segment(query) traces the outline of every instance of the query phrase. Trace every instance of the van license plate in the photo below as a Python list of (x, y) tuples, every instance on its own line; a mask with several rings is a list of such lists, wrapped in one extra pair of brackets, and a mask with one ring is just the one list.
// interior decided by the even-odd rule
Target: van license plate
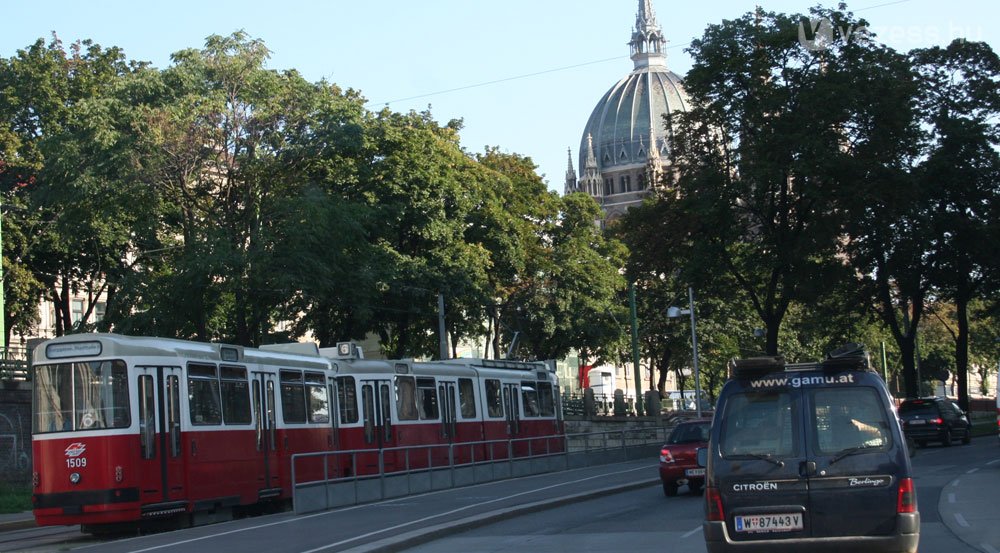
[(803, 530), (802, 513), (788, 513), (786, 514), (776, 514), (735, 516), (735, 526), (737, 532), (786, 532)]
[(922, 419), (913, 419), (908, 422), (909, 425), (922, 425), (926, 423), (926, 421)]
[(705, 468), (695, 468), (693, 469), (685, 469), (685, 476), (691, 477), (696, 476), (705, 476)]

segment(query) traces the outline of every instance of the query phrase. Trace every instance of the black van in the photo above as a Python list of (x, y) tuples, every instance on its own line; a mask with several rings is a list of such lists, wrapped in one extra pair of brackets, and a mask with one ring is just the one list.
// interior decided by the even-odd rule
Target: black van
[(706, 518), (703, 529), (709, 553), (739, 551), (772, 553), (790, 551), (917, 552), (920, 521), (907, 446), (891, 398), (881, 377), (869, 369), (868, 357), (861, 346), (849, 344), (831, 353), (823, 362), (787, 365), (782, 357), (762, 357), (736, 361), (730, 366), (731, 377), (720, 392), (708, 448), (699, 452), (699, 459), (706, 467)]

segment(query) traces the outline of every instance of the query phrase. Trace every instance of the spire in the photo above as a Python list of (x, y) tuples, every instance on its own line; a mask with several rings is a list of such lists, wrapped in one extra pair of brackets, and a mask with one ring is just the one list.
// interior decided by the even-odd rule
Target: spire
[(593, 140), (592, 135), (588, 132), (587, 139), (587, 156), (585, 162), (585, 168), (592, 168), (596, 169), (598, 166), (596, 157), (594, 152), (593, 145)]
[(584, 165), (581, 169), (580, 189), (594, 197), (598, 197), (602, 196), (601, 189), (602, 181), (602, 177), (594, 151), (592, 134), (588, 133), (587, 138), (587, 150)]
[(564, 193), (567, 194), (578, 191), (577, 175), (573, 167), (571, 148), (567, 148), (568, 156), (568, 164), (565, 176), (565, 180)]
[(651, 0), (639, 0), (639, 4), (635, 27), (630, 42), (631, 58), (634, 62), (635, 69), (654, 65), (665, 66), (666, 62), (665, 47), (666, 41), (656, 20)]

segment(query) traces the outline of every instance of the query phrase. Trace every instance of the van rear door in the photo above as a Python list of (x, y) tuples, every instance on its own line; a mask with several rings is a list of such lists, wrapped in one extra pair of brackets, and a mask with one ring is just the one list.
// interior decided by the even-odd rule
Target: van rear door
[(813, 537), (862, 535), (871, 536), (893, 534), (896, 524), (898, 477), (906, 475), (904, 444), (895, 444), (888, 415), (891, 411), (886, 399), (875, 387), (854, 385), (839, 387), (820, 387), (803, 389), (809, 456), (814, 461), (808, 465), (810, 516)]
[(803, 472), (807, 460), (800, 404), (801, 398), (800, 390), (783, 386), (763, 389), (748, 386), (742, 390), (727, 396), (723, 405), (717, 457), (713, 459), (716, 484), (724, 506), (729, 536), (736, 541), (750, 541), (764, 539), (808, 537), (811, 525), (808, 504), (808, 481)]

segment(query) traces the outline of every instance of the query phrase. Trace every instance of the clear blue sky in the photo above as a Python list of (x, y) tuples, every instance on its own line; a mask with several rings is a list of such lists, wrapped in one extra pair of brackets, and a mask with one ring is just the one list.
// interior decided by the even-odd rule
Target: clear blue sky
[[(160, 69), (170, 65), (170, 54), (183, 49), (203, 47), (206, 36), (242, 30), (263, 41), (273, 53), (268, 66), (273, 69), (297, 68), (310, 81), (324, 80), (361, 91), (375, 110), (386, 104), (395, 111), (424, 110), (429, 104), (434, 118), (441, 122), (463, 117), (462, 145), (469, 151), (482, 151), (488, 144), (532, 158), (552, 189), (562, 191), (569, 146), (576, 152), (587, 117), (603, 94), (632, 69), (628, 46), (639, 0), (287, 0), (270, 2), (219, 0), (157, 2), (53, 0), (37, 2), (0, 0), (5, 25), (0, 37), (0, 57), (9, 57), (41, 37), (47, 41), (54, 30), (65, 43), (88, 38), (103, 46), (120, 46), (129, 59), (148, 61)], [(870, 22), (882, 41), (899, 50), (945, 44), (958, 37), (983, 41), (1000, 50), (1000, 1), (987, 0), (852, 0), (847, 7)], [(652, 0), (656, 17), (668, 39), (668, 66), (683, 77), (691, 63), (683, 48), (710, 24), (737, 17), (759, 4), (767, 10), (801, 14), (818, 0), (698, 1)]]

